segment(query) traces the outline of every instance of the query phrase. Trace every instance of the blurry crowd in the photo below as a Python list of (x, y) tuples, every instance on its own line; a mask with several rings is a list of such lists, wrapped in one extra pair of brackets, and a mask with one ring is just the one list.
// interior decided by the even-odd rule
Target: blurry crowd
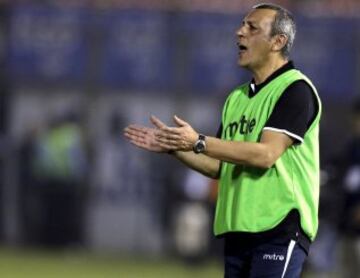
[(53, 246), (62, 246), (70, 244), (81, 244), (83, 240), (85, 202), (88, 190), (86, 177), (88, 173), (88, 163), (89, 159), (86, 142), (79, 121), (76, 116), (71, 114), (49, 120), (48, 126), (44, 130), (29, 129), (18, 149), (19, 189), (19, 209), (21, 228), (25, 232), (22, 237), (25, 243)]
[[(2, 198), (7, 200), (2, 206), (5, 216), (2, 220), (4, 232), (3, 241), (22, 246), (39, 246), (53, 248), (84, 248), (146, 254), (151, 253), (173, 252), (185, 258), (205, 258), (216, 249), (216, 245), (212, 245), (211, 232), (212, 210), (216, 196), (216, 186), (208, 179), (185, 169), (165, 156), (160, 158), (140, 152), (123, 139), (122, 130), (129, 121), (121, 110), (107, 111), (98, 108), (91, 117), (99, 118), (89, 126), (87, 115), (78, 107), (70, 109), (66, 106), (64, 110), (57, 108), (58, 101), (32, 101), (25, 95), (22, 101), (20, 96), (14, 99), (14, 110), (20, 112), (23, 103), (28, 111), (13, 124), (22, 126), (19, 132), (8, 136), (10, 140), (2, 143), (2, 147), (9, 149), (1, 155), (2, 168), (1, 185), (3, 194)], [(43, 110), (39, 117), (31, 117), (32, 110)], [(16, 223), (15, 231), (10, 229), (9, 218)], [(50, 107), (48, 114), (44, 113), (43, 105)]]
[[(318, 236), (310, 252), (309, 267), (321, 277), (358, 277), (360, 270), (360, 179), (360, 100), (358, 99), (353, 101), (348, 110), (348, 138), (344, 144), (341, 151), (330, 156), (330, 158), (322, 162), (320, 200), (320, 206), (319, 210), (320, 222)], [(330, 151), (326, 148), (323, 152)], [(336, 276), (326, 276), (332, 274)], [(345, 136), (340, 133), (339, 136)]]
[[(150, 9), (194, 11), (216, 12), (235, 13), (233, 12), (249, 9), (252, 5), (265, 1), (253, 0), (185, 0), (135, 0), (137, 1), (129, 0), (64, 0), (60, 1), (50, 0), (18, 0), (14, 1), (6, 0), (2, 0), (0, 3), (21, 4), (35, 4), (74, 7), (90, 7), (102, 9), (127, 8), (141, 8)], [(340, 1), (334, 0), (307, 0), (303, 1), (289, 0), (277, 0), (275, 2), (295, 12), (308, 13), (309, 16), (347, 16), (358, 17), (360, 9), (360, 5), (358, 1), (354, 0), (344, 0)]]

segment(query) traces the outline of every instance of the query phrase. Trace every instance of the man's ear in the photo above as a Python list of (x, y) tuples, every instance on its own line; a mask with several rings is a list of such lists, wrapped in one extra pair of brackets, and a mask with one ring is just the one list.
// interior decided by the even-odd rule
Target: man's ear
[(272, 50), (277, 51), (281, 51), (281, 49), (283, 49), (286, 44), (288, 40), (288, 37), (286, 35), (282, 34), (278, 34), (278, 35), (273, 36), (272, 40), (273, 40)]

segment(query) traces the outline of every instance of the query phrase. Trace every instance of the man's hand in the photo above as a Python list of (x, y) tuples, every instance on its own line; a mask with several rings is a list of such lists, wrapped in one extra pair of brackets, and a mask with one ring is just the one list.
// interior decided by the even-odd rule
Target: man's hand
[(178, 127), (169, 127), (164, 124), (158, 119), (152, 115), (151, 119), (152, 123), (158, 128), (154, 133), (157, 141), (161, 147), (169, 150), (180, 151), (192, 151), (193, 146), (198, 138), (198, 133), (186, 122), (174, 115), (174, 122)]
[(154, 127), (155, 128), (151, 128), (139, 125), (130, 125), (124, 129), (124, 136), (134, 145), (146, 150), (161, 153), (172, 151), (180, 151), (175, 153), (175, 157), (189, 167), (209, 177), (218, 178), (220, 169), (220, 160), (201, 154), (196, 154), (192, 152), (193, 146), (199, 136), (190, 125), (176, 116), (174, 116), (174, 121), (178, 127), (169, 127), (153, 115), (149, 118)]
[(138, 125), (130, 125), (124, 129), (124, 135), (130, 142), (136, 146), (149, 151), (162, 153), (167, 152), (171, 150), (164, 147), (162, 147), (156, 139), (155, 136), (156, 129)]
[(150, 119), (151, 122), (156, 128), (151, 128), (139, 125), (130, 125), (124, 129), (124, 135), (132, 144), (149, 151), (158, 152), (181, 151), (192, 151), (193, 146), (198, 138), (198, 133), (186, 122), (174, 115), (174, 121), (177, 127), (170, 127), (165, 124), (155, 116), (151, 116)]

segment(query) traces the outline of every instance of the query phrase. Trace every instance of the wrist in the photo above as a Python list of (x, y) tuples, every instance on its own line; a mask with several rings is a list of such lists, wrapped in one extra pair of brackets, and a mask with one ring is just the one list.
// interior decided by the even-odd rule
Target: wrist
[(199, 133), (198, 138), (193, 145), (193, 152), (197, 154), (202, 153), (204, 153), (206, 150), (206, 136), (202, 134), (200, 134)]

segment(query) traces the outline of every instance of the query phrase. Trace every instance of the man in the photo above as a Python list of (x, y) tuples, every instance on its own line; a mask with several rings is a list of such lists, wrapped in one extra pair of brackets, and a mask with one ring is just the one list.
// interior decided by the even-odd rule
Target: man
[(253, 80), (237, 88), (228, 96), (223, 109), (222, 120), (217, 138), (198, 134), (187, 122), (174, 115), (175, 127), (169, 127), (152, 115), (151, 120), (155, 128), (131, 125), (125, 129), (125, 136), (135, 145), (150, 151), (169, 153), (190, 167), (208, 176), (219, 179), (219, 193), (217, 202), (214, 229), (215, 235), (225, 239), (225, 277), (299, 277), (310, 243), (314, 240), (318, 225), (319, 171), (319, 159), (318, 136), (321, 107), (321, 103), (315, 88), (307, 77), (294, 68), (288, 57), (295, 35), (295, 23), (290, 13), (282, 7), (270, 4), (261, 4), (254, 7), (245, 18), (237, 32), (239, 52), (238, 64), (252, 72)]

